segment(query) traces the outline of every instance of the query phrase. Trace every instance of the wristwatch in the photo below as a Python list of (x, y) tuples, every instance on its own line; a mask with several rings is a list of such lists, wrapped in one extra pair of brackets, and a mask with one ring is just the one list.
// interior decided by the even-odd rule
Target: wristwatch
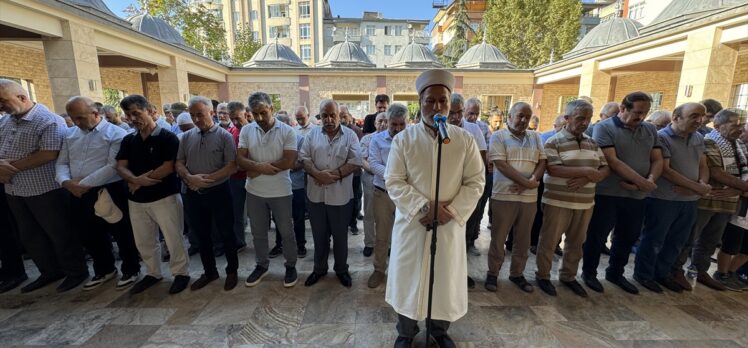
[(425, 203), (420, 210), (421, 215), (422, 214), (427, 214), (430, 209), (430, 205), (429, 203)]

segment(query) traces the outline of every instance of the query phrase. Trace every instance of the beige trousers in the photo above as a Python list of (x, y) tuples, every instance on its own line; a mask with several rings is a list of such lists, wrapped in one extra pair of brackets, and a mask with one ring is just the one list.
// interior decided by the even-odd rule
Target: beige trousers
[(503, 263), (505, 254), (504, 247), (508, 234), (512, 229), (513, 233), (513, 241), (510, 271), (510, 277), (517, 277), (523, 274), (528, 256), (531, 236), (531, 229), (537, 209), (536, 202), (528, 203), (492, 200), (491, 201), (492, 218), (491, 241), (488, 256), (488, 275), (494, 276), (498, 276), (500, 270)]
[(540, 233), (537, 252), (537, 266), (536, 279), (549, 279), (555, 248), (561, 236), (565, 234), (564, 245), (564, 250), (561, 268), (559, 272), (559, 280), (564, 281), (571, 281), (576, 278), (579, 262), (583, 254), (582, 246), (586, 238), (588, 225), (592, 216), (593, 207), (582, 211), (543, 204), (543, 222)]

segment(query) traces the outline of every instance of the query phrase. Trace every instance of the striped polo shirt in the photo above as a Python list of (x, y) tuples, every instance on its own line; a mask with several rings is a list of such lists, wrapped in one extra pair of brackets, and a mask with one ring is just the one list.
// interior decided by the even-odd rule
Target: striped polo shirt
[[(707, 195), (698, 200), (698, 209), (720, 213), (726, 213), (735, 214), (737, 211), (739, 196), (720, 198)], [(719, 147), (714, 140), (707, 138), (704, 141), (707, 164), (709, 168), (724, 168), (723, 159)], [(714, 189), (727, 187), (711, 177), (709, 183)], [(736, 140), (736, 146), (739, 147), (745, 146), (740, 140)], [(738, 151), (737, 147), (734, 151)]]
[[(608, 166), (605, 157), (597, 144), (590, 136), (583, 134), (580, 140), (564, 128), (547, 140), (544, 146), (548, 166), (587, 167), (596, 169), (602, 166)], [(567, 187), (568, 178), (553, 177), (546, 172), (544, 176), (544, 185), (545, 189), (542, 198), (542, 203), (563, 208), (579, 210), (585, 210), (591, 208), (594, 204), (595, 188), (596, 184), (590, 182), (575, 192)]]
[[(492, 162), (497, 161), (505, 161), (512, 167), (525, 177), (530, 178), (539, 162), (546, 159), (540, 135), (536, 131), (527, 130), (523, 137), (518, 137), (511, 133), (510, 129), (502, 129), (497, 131), (491, 136), (488, 156), (488, 160)], [(502, 201), (510, 201), (528, 203), (533, 203), (537, 201), (537, 188), (524, 190), (521, 194), (512, 193), (510, 187), (515, 183), (510, 179), (502, 174), (500, 170), (493, 170), (493, 186), (491, 199)]]

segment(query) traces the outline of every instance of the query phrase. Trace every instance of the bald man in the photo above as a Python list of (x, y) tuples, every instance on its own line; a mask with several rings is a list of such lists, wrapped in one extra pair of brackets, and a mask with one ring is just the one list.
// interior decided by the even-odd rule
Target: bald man
[[(127, 187), (116, 171), (116, 156), (127, 131), (105, 119), (91, 99), (79, 96), (71, 98), (66, 105), (66, 111), (75, 125), (65, 136), (55, 167), (55, 180), (64, 188), (70, 192), (70, 203), (73, 231), (76, 233), (93, 260), (94, 277), (84, 285), (83, 290), (92, 290), (113, 279), (117, 276), (110, 235), (116, 240), (122, 261), (121, 268), (122, 275), (116, 285), (117, 289), (123, 289), (132, 285), (137, 280), (140, 268), (138, 255), (129, 218), (127, 200)], [(102, 214), (101, 207), (97, 216), (95, 207), (101, 191), (106, 191), (114, 206), (109, 206), (109, 214)]]
[(7, 113), (11, 116), (0, 119), (0, 182), (4, 183), (10, 209), (17, 221), (21, 243), (32, 257), (41, 274), (39, 278), (22, 288), (22, 292), (29, 292), (38, 289), (63, 278), (66, 279), (56, 288), (60, 292), (71, 290), (87, 279), (88, 273), (83, 257), (82, 249), (73, 236), (69, 227), (69, 214), (67, 201), (64, 191), (55, 180), (55, 169), (54, 162), (60, 150), (67, 128), (62, 118), (51, 112), (43, 105), (33, 102), (26, 91), (16, 82), (0, 78), (0, 110)]

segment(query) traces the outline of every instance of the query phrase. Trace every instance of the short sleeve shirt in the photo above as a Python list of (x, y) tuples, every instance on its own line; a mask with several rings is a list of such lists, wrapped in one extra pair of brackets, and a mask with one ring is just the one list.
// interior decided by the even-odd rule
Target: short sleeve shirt
[[(359, 142), (355, 132), (347, 127), (340, 125), (340, 130), (331, 140), (322, 127), (318, 127), (311, 131), (305, 138), (301, 153), (302, 160), (311, 161), (318, 170), (334, 170), (347, 163), (359, 166), (362, 165)], [(340, 180), (328, 185), (321, 186), (315, 183), (314, 178), (308, 176), (307, 187), (307, 198), (314, 203), (322, 203), (333, 206), (341, 206), (347, 204), (353, 197), (353, 175), (349, 175)]]
[[(138, 132), (126, 135), (122, 142), (116, 160), (128, 160), (128, 169), (137, 176), (156, 169), (168, 161), (175, 161), (179, 148), (179, 139), (171, 132), (158, 127), (144, 140)], [(160, 183), (150, 186), (140, 188), (133, 193), (128, 193), (128, 197), (131, 201), (139, 203), (147, 203), (154, 202), (180, 192), (180, 182), (175, 172), (172, 173), (161, 179)]]
[[(513, 134), (507, 129), (502, 129), (495, 132), (491, 137), (488, 158), (489, 161), (493, 162), (498, 160), (505, 161), (522, 175), (528, 178), (532, 175), (539, 162), (546, 159), (546, 155), (538, 132), (528, 130), (523, 137), (518, 137)], [(502, 174), (500, 170), (494, 168), (493, 175), (493, 186), (491, 198), (495, 200), (529, 203), (536, 202), (537, 198), (537, 188), (532, 190), (524, 190), (521, 194), (517, 194), (510, 192), (510, 186), (514, 185), (513, 181)]]
[[(239, 140), (239, 148), (248, 150), (250, 160), (260, 162), (274, 162), (282, 159), (284, 150), (297, 151), (297, 142), (295, 130), (284, 123), (276, 120), (271, 128), (266, 132), (255, 122), (242, 127)], [(262, 174), (254, 178), (248, 178), (245, 187), (248, 192), (256, 196), (267, 198), (283, 197), (292, 195), (292, 185), (290, 175), (290, 170), (285, 170), (273, 175), (266, 175)]]
[[(236, 161), (236, 150), (232, 136), (230, 133), (215, 123), (208, 131), (204, 132), (196, 127), (186, 132), (182, 135), (178, 153), (177, 160), (184, 161), (187, 169), (191, 174), (211, 174), (223, 168), (230, 162)], [(228, 176), (220, 181), (218, 180), (208, 185), (209, 188), (220, 184), (228, 180)]]
[[(662, 147), (663, 158), (669, 158), (670, 168), (687, 178), (694, 181), (699, 180), (699, 164), (701, 156), (705, 153), (704, 137), (698, 132), (693, 133), (684, 138), (674, 133), (670, 125), (665, 128), (661, 129), (658, 133)], [(657, 181), (657, 189), (650, 194), (651, 197), (664, 200), (677, 201), (695, 201), (699, 199), (699, 195), (692, 195), (686, 196), (677, 194), (673, 190), (673, 184), (668, 180), (661, 176)]]
[(477, 124), (466, 121), (463, 121), (463, 128), (470, 133), (476, 142), (477, 148), (478, 146), (479, 151), (487, 151), (487, 146), (485, 141), (485, 137), (480, 128)]

